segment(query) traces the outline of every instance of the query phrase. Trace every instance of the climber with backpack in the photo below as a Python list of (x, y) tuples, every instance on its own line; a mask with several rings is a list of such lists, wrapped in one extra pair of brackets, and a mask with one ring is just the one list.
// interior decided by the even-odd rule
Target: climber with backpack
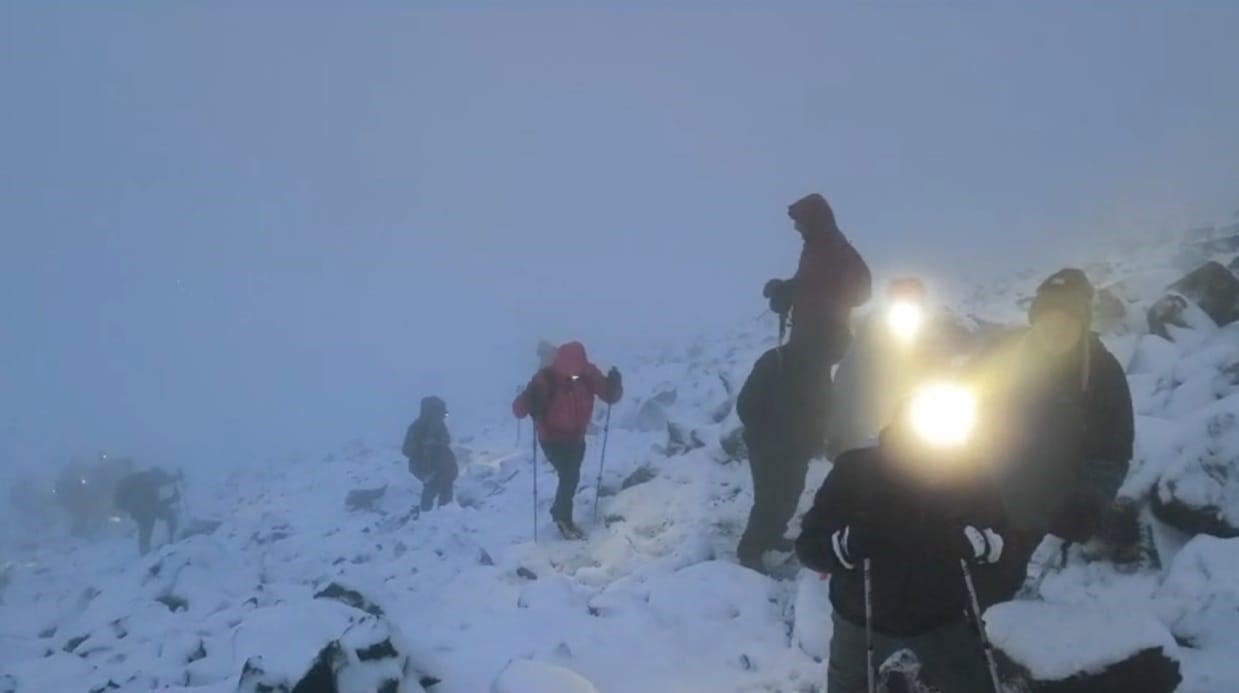
[(573, 520), (573, 500), (580, 482), (581, 468), (586, 450), (585, 437), (593, 416), (595, 397), (610, 405), (618, 402), (623, 394), (622, 376), (615, 367), (605, 376), (588, 359), (584, 346), (578, 342), (569, 342), (558, 347), (550, 366), (540, 369), (513, 402), (513, 413), (519, 419), (532, 416), (543, 453), (558, 475), (558, 486), (551, 510), (552, 519), (563, 536), (568, 539), (581, 539), (585, 536)]
[(446, 426), (447, 408), (446, 403), (440, 397), (428, 396), (421, 401), (420, 415), (407, 429), (402, 451), (408, 459), (409, 470), (423, 485), (420, 504), (421, 511), (426, 512), (432, 510), (436, 503), (441, 507), (452, 502), (454, 495), (454, 483), (458, 475), (458, 464), (454, 453), (451, 448), (451, 438)]
[(181, 499), (179, 484), (182, 477), (181, 473), (172, 474), (161, 468), (156, 467), (130, 474), (119, 480), (114, 495), (113, 503), (117, 509), (131, 516), (138, 526), (138, 538), (140, 555), (146, 555), (150, 550), (154, 526), (158, 520), (167, 526), (169, 543), (176, 540), (178, 525), (178, 510)]

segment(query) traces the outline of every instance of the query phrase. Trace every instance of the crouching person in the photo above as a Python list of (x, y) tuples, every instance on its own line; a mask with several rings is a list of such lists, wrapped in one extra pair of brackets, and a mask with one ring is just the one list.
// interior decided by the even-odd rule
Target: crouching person
[(438, 397), (431, 396), (423, 399), (421, 403), (420, 416), (408, 427), (402, 450), (409, 461), (409, 470), (423, 485), (420, 507), (423, 512), (432, 510), (436, 504), (440, 507), (451, 503), (454, 497), (454, 484), (458, 476), (458, 465), (455, 455), (450, 446), (451, 440), (446, 424), (447, 410), (445, 401)]
[(150, 551), (152, 534), (157, 521), (162, 521), (167, 528), (169, 543), (175, 541), (178, 525), (179, 492), (174, 485), (181, 479), (180, 474), (173, 475), (158, 467), (128, 475), (118, 482), (114, 498), (115, 507), (131, 516), (138, 525), (139, 552), (144, 555)]
[[(961, 560), (978, 572), (992, 570), (1002, 552), (1001, 505), (983, 470), (972, 464), (961, 441), (971, 427), (971, 401), (964, 394), (928, 390), (900, 406), (892, 424), (883, 431), (876, 445), (843, 453), (817, 493), (811, 510), (805, 515), (796, 547), (801, 562), (811, 569), (831, 575), (830, 594), (834, 610), (827, 693), (865, 693), (871, 670), (867, 667), (866, 628), (872, 628), (875, 668), (896, 651), (910, 649), (921, 660), (924, 681), (947, 693), (974, 693), (992, 688), (984, 651), (970, 618), (971, 605)], [(950, 419), (951, 408), (960, 408), (961, 420)]]

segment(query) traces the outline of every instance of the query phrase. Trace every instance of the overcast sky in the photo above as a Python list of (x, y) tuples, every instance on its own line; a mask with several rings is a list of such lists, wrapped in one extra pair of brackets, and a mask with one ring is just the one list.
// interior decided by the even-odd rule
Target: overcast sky
[(1239, 198), (1239, 2), (1095, 3), (819, 3), (752, 10), (540, 3), (526, 10), (374, 5), (348, 7), (171, 3), (0, 5), (0, 462), (45, 464), (106, 448), (166, 464), (248, 460), (287, 450), (322, 451), (356, 434), (399, 436), (423, 394), (441, 393), (458, 412), (505, 411), (514, 388), (528, 377), (537, 337), (584, 339), (603, 368), (639, 347), (758, 314), (763, 281), (791, 271), (799, 248), (785, 217), (786, 204), (810, 190), (828, 195), (843, 227), (881, 275), (911, 268), (941, 275), (1019, 265), (1060, 252), (1068, 241), (1118, 229), (1157, 229), (1228, 219)]

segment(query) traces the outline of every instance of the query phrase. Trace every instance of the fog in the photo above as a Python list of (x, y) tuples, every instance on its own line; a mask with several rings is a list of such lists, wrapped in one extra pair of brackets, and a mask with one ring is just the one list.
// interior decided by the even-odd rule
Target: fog
[(1228, 217), (1239, 204), (1239, 4), (1059, 3), (957, 3), (954, 8), (837, 3), (752, 10), (540, 3), (528, 10), (375, 4), (359, 7), (204, 4), (39, 7), (6, 2), (0, 13), (0, 465), (45, 467), (103, 449), (137, 455), (143, 462), (199, 466), (260, 461), (271, 455), (323, 453), (355, 435), (395, 444), (424, 394), (442, 394), (462, 420), (503, 416), (515, 388), (530, 376), (537, 339), (581, 339), (604, 368), (641, 349), (758, 315), (764, 280), (791, 273), (800, 247), (784, 213), (788, 202), (815, 189), (831, 199), (842, 227), (881, 275), (914, 270), (940, 280), (1059, 258), (1079, 240), (1119, 231), (1169, 229)]

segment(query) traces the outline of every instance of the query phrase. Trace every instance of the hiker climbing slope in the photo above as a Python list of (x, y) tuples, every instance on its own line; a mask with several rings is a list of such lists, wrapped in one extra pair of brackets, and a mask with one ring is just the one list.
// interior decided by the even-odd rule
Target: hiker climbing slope
[(580, 482), (581, 467), (586, 451), (585, 437), (593, 414), (595, 397), (611, 405), (619, 401), (623, 394), (622, 377), (615, 367), (605, 376), (588, 359), (584, 346), (578, 342), (568, 342), (559, 347), (550, 366), (539, 370), (513, 404), (513, 413), (518, 418), (533, 416), (543, 452), (558, 474), (558, 485), (551, 511), (552, 519), (565, 538), (580, 538), (584, 536), (573, 520), (573, 500)]

